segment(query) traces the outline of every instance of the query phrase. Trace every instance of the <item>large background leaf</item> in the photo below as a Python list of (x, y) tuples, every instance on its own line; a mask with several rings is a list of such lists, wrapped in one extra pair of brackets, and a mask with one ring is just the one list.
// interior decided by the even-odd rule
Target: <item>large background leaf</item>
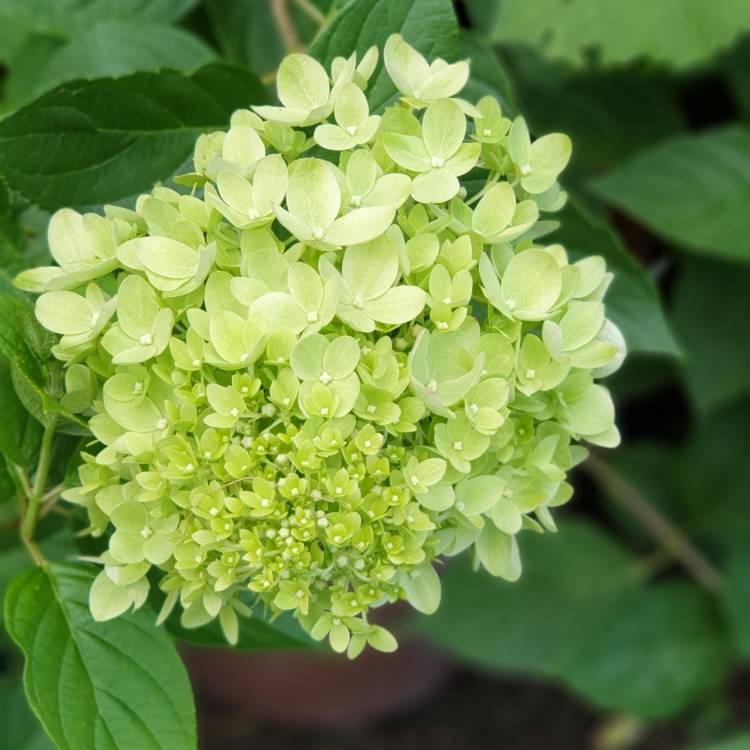
[(232, 111), (265, 100), (265, 91), (252, 73), (224, 65), (208, 65), (188, 77), (176, 72), (140, 73), (120, 78), (76, 82), (62, 85), (0, 122), (0, 168), (10, 186), (45, 208), (52, 209), (62, 206), (106, 203), (130, 196), (169, 176), (192, 152), (195, 140), (200, 133), (227, 125)]
[(614, 0), (503, 0), (494, 19), (493, 38), (504, 41), (519, 41), (537, 46), (553, 57), (559, 57), (575, 62), (583, 62), (592, 51), (604, 64), (619, 64), (643, 57), (677, 67), (689, 67), (707, 61), (719, 50), (730, 45), (741, 33), (750, 29), (750, 5), (744, 0), (723, 0), (719, 4), (703, 0), (631, 0), (624, 2)]
[(130, 0), (126, 3), (116, 0), (30, 0), (26, 3), (15, 0), (0, 0), (0, 60), (9, 63), (32, 35), (49, 36), (63, 41), (83, 30), (89, 29), (99, 22), (116, 19), (136, 21), (143, 25), (155, 23), (170, 23), (184, 16), (195, 4), (195, 0)]
[(679, 136), (638, 154), (591, 184), (598, 194), (664, 237), (687, 249), (704, 254), (750, 263), (750, 212), (746, 209), (750, 203), (750, 129), (731, 127), (706, 132), (693, 136)]
[(92, 569), (81, 565), (57, 563), (43, 569), (37, 568), (17, 578), (7, 592), (5, 602), (6, 627), (26, 656), (25, 685), (29, 701), (60, 750), (110, 750), (114, 748), (140, 748), (152, 750), (190, 750), (196, 746), (194, 709), (187, 674), (166, 633), (154, 626), (152, 617), (145, 611), (126, 615), (108, 623), (94, 623), (88, 610), (88, 591), (94, 576)]
[(31, 36), (17, 54), (5, 90), (7, 109), (14, 109), (59, 84), (78, 78), (117, 76), (134, 72), (169, 68), (193, 70), (212, 61), (214, 53), (204, 42), (187, 31), (162, 24), (145, 23), (131, 20), (104, 20), (91, 27), (79, 31), (68, 41), (61, 41), (59, 37)]
[(746, 333), (750, 312), (750, 269), (719, 263), (692, 259), (684, 264), (678, 276), (674, 296), (674, 325), (685, 355), (683, 363), (686, 383), (695, 404), (704, 412), (731, 401), (743, 393), (750, 391), (750, 350)]
[(520, 540), (525, 569), (521, 581), (513, 585), (470, 570), (467, 560), (450, 565), (444, 577), (444, 606), (430, 618), (420, 618), (418, 628), (455, 654), (478, 664), (509, 672), (530, 672), (560, 680), (597, 705), (650, 717), (668, 715), (688, 704), (722, 676), (725, 656), (722, 638), (707, 597), (687, 585), (674, 584), (646, 587), (639, 582), (637, 567), (618, 546), (590, 525), (570, 522), (561, 525), (557, 537), (526, 535)]

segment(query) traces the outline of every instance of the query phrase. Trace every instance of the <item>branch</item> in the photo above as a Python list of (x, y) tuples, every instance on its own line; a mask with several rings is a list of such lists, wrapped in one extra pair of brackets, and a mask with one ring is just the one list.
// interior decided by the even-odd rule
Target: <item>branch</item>
[(583, 465), (584, 470), (645, 528), (647, 532), (661, 544), (685, 569), (700, 585), (715, 594), (722, 587), (722, 577), (718, 570), (677, 526), (650, 502), (644, 494), (610, 465), (596, 454), (592, 454)]
[(58, 415), (53, 412), (43, 434), (39, 459), (33, 485), (23, 515), (21, 523), (21, 537), (23, 541), (37, 565), (43, 565), (45, 560), (35, 540), (36, 529), (41, 505), (45, 495), (46, 485), (52, 457), (53, 442)]
[(287, 0), (269, 0), (270, 4), (270, 9), (274, 19), (275, 23), (287, 52), (293, 52), (302, 48), (302, 46), (290, 15)]
[(326, 17), (318, 7), (313, 4), (310, 0), (293, 0), (297, 6), (320, 26), (323, 26), (326, 22)]

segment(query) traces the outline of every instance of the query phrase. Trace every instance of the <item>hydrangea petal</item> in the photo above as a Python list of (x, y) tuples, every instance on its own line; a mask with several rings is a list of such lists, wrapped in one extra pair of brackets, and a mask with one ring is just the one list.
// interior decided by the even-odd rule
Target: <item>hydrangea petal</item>
[(364, 310), (375, 321), (388, 325), (399, 325), (415, 318), (419, 315), (426, 303), (426, 293), (418, 287), (402, 285), (392, 288), (379, 297), (366, 303)]
[(558, 298), (562, 283), (560, 267), (552, 256), (543, 250), (529, 249), (515, 255), (504, 271), (501, 283), (501, 290), (505, 305), (516, 316), (522, 319), (542, 319)]
[(432, 160), (432, 167), (442, 167), (447, 159), (454, 155), (463, 141), (466, 130), (466, 118), (458, 105), (450, 99), (438, 99), (430, 104), (426, 109), (423, 120), (423, 138), (425, 147)]
[(65, 291), (53, 291), (41, 295), (36, 302), (36, 317), (45, 328), (56, 333), (68, 335), (84, 334), (93, 329), (99, 319), (99, 313), (91, 303), (84, 297), (73, 292)]
[(458, 193), (460, 186), (458, 179), (451, 171), (446, 168), (434, 169), (417, 176), (412, 183), (411, 192), (413, 198), (417, 201), (423, 203), (442, 203), (448, 201)]
[(286, 108), (310, 111), (326, 104), (330, 90), (328, 76), (324, 68), (313, 58), (303, 54), (295, 53), (285, 57), (280, 66), (277, 75), (277, 86), (279, 99)]
[(514, 190), (507, 181), (492, 186), (479, 201), (474, 211), (472, 219), (472, 229), (485, 239), (490, 240), (508, 226), (512, 219), (516, 208), (516, 199)]
[(496, 527), (494, 523), (487, 523), (481, 531), (476, 543), (477, 556), (482, 564), (491, 574), (513, 582), (520, 578), (521, 570), (521, 565), (517, 542), (515, 537), (507, 534)]
[(290, 176), (287, 194), (287, 208), (294, 218), (304, 224), (316, 239), (322, 239), (325, 231), (333, 222), (338, 214), (341, 203), (341, 195), (338, 183), (331, 168), (323, 160), (309, 158), (299, 161)]
[(370, 206), (356, 209), (335, 220), (325, 233), (325, 240), (332, 244), (340, 246), (368, 242), (383, 234), (393, 221), (395, 210), (389, 206)]

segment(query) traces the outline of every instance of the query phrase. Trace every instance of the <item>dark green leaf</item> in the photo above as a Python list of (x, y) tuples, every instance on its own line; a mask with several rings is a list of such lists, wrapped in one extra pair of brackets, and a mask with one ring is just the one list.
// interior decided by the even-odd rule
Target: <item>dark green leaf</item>
[(367, 93), (372, 111), (380, 110), (395, 96), (396, 90), (382, 65), (382, 50), (386, 40), (393, 33), (401, 33), (406, 41), (429, 59), (440, 57), (449, 60), (457, 59), (459, 50), (458, 27), (451, 0), (350, 0), (324, 29), (312, 45), (310, 53), (328, 67), (335, 56), (349, 57), (354, 50), (361, 57), (371, 46), (376, 45), (381, 53), (378, 67), (370, 80)]
[(750, 130), (737, 127), (727, 127), (693, 135), (676, 137), (638, 154), (606, 175), (590, 182), (595, 192), (654, 231), (688, 250), (714, 257), (750, 262), (750, 212), (746, 209), (750, 203)]
[(135, 72), (171, 68), (182, 70), (193, 70), (212, 61), (214, 53), (204, 42), (186, 31), (163, 24), (145, 24), (139, 21), (115, 19), (101, 21), (91, 27), (77, 32), (66, 42), (57, 37), (32, 36), (19, 51), (11, 69), (5, 88), (5, 109), (14, 109), (62, 83), (76, 79), (123, 75)]
[(627, 253), (610, 227), (590, 211), (581, 200), (574, 197), (560, 214), (555, 216), (561, 221), (561, 227), (554, 235), (555, 240), (561, 242), (575, 259), (588, 255), (600, 255), (605, 258), (609, 270), (614, 273), (614, 280), (606, 296), (608, 315), (621, 329), (627, 341), (630, 351), (675, 354), (679, 351), (665, 320), (656, 289), (648, 274), (631, 255)]
[(733, 92), (738, 103), (742, 109), (746, 119), (750, 118), (750, 38), (744, 38), (732, 51), (726, 58), (724, 62), (726, 72)]
[(13, 358), (10, 363), (10, 372), (12, 384), (16, 394), (25, 409), (40, 423), (45, 426), (49, 425), (50, 415), (58, 410), (58, 403), (50, 394), (46, 392), (39, 380), (37, 372), (31, 370), (18, 358)]
[(88, 609), (88, 590), (95, 575), (89, 567), (72, 564), (53, 564), (44, 569), (38, 568), (22, 575), (13, 582), (6, 595), (5, 606), (6, 628), (27, 657), (24, 678), (28, 700), (60, 750), (100, 750), (118, 748), (152, 748), (156, 750), (189, 750), (196, 747), (194, 708), (187, 675), (177, 653), (165, 632), (155, 627), (147, 611), (129, 614), (107, 623), (94, 623)]
[(0, 413), (3, 417), (0, 421), (0, 452), (15, 463), (23, 467), (29, 466), (37, 452), (41, 436), (41, 425), (26, 410), (16, 394), (12, 383), (10, 367), (5, 361), (0, 360)]
[(746, 545), (750, 532), (750, 517), (747, 513), (747, 488), (750, 484), (750, 463), (746, 460), (750, 450), (750, 434), (747, 429), (750, 422), (750, 399), (744, 398), (715, 411), (699, 422), (682, 449), (679, 463), (674, 471), (674, 479), (677, 483), (676, 502), (689, 521), (691, 531), (724, 548), (730, 545)]
[(33, 306), (27, 298), (14, 296), (0, 292), (0, 354), (8, 358), (16, 357), (26, 360), (30, 354), (40, 361), (49, 356), (50, 349), (54, 341), (54, 336), (37, 322)]
[[(17, 529), (13, 528), (5, 531), (0, 531), (0, 603), (4, 600), (6, 591), (13, 579), (25, 571), (29, 571), (34, 567), (34, 563), (28, 551), (21, 543)], [(59, 561), (73, 559), (76, 553), (71, 531), (66, 527), (61, 528), (57, 526), (54, 531), (50, 531), (45, 518), (39, 530), (40, 538), (43, 531), (49, 534), (40, 541), (40, 546), (45, 557)], [(0, 626), (4, 625), (4, 617), (2, 608), (0, 605)]]
[(0, 727), (2, 727), (2, 738), (3, 746), (13, 750), (54, 750), (54, 746), (45, 733), (41, 725), (27, 704), (21, 680), (0, 679)]
[(195, 0), (130, 0), (126, 3), (116, 0), (31, 0), (22, 3), (17, 0), (0, 0), (0, 60), (10, 62), (29, 36), (36, 34), (45, 34), (65, 40), (71, 35), (89, 28), (98, 22), (116, 19), (136, 21), (145, 26), (155, 23), (168, 23), (178, 20), (195, 4)]
[(435, 615), (418, 620), (418, 627), (444, 647), (483, 668), (540, 675), (563, 682), (586, 699), (606, 709), (625, 711), (652, 718), (674, 714), (714, 687), (725, 671), (726, 657), (722, 636), (712, 615), (710, 602), (694, 587), (677, 583), (646, 587), (638, 581), (638, 568), (618, 546), (587, 523), (562, 523), (557, 536), (525, 536), (520, 540), (525, 570), (519, 583), (510, 584), (480, 573), (472, 573), (466, 560), (450, 565), (444, 578), (444, 603)]
[(722, 593), (722, 601), (731, 632), (733, 645), (737, 653), (744, 659), (750, 658), (750, 551), (745, 544), (733, 544), (727, 552), (723, 568), (725, 583)]
[(630, 0), (626, 3), (606, 2), (598, 0), (503, 0), (497, 13), (492, 33), (496, 40), (531, 44), (553, 57), (563, 58), (580, 64), (590, 57), (593, 49), (597, 59), (606, 64), (615, 65), (646, 57), (659, 63), (681, 68), (693, 66), (706, 62), (718, 51), (730, 45), (741, 33), (750, 29), (750, 5), (744, 0), (725, 0), (717, 4), (699, 0)]
[(692, 259), (682, 264), (674, 292), (673, 315), (675, 330), (685, 355), (683, 364), (686, 383), (693, 401), (701, 411), (706, 412), (732, 400), (750, 389), (750, 348), (747, 344), (747, 328), (750, 317), (750, 269), (721, 263)]
[(32, 305), (25, 299), (0, 292), (0, 354), (8, 360), (17, 359), (22, 362), (27, 369), (33, 370), (48, 356), (53, 340), (52, 335), (40, 326), (35, 317)]
[(750, 733), (744, 733), (729, 739), (708, 745), (703, 745), (697, 750), (750, 750)]
[(121, 78), (74, 82), (60, 86), (0, 122), (0, 167), (10, 186), (41, 206), (51, 209), (67, 205), (93, 205), (120, 199), (149, 188), (155, 182), (166, 177), (182, 163), (192, 151), (196, 137), (204, 131), (226, 126), (233, 111), (264, 100), (266, 95), (262, 85), (250, 72), (219, 64), (204, 67), (189, 76), (172, 71), (139, 73)]

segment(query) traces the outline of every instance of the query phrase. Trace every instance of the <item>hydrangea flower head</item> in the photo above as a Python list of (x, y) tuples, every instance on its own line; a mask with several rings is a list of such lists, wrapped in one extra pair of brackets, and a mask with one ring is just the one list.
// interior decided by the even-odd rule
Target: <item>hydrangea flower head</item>
[(134, 211), (107, 205), (102, 216), (63, 209), (50, 220), (49, 243), (56, 265), (23, 272), (16, 284), (37, 294), (38, 321), (59, 337), (53, 353), (66, 364), (66, 408), (86, 420), (95, 439), (83, 456), (79, 484), (64, 496), (88, 511), (90, 533), (109, 540), (89, 601), (95, 618), (107, 619), (144, 604), (153, 581), (163, 593), (162, 621), (178, 605), (185, 627), (198, 627), (218, 618), (230, 643), (237, 640), (240, 616), (290, 611), (312, 636), (354, 657), (368, 644), (385, 652), (397, 647), (392, 634), (370, 620), (373, 609), (403, 599), (425, 614), (439, 607), (441, 561), (466, 550), (491, 574), (515, 581), (521, 573), (518, 532), (555, 530), (552, 511), (572, 496), (566, 473), (587, 455), (579, 441), (611, 447), (619, 442), (611, 397), (597, 380), (620, 365), (626, 345), (601, 303), (611, 277), (599, 256), (571, 263), (563, 246), (544, 243), (539, 214), (559, 209), (566, 199), (556, 180), (570, 158), (570, 139), (557, 133), (532, 141), (522, 118), (511, 121), (491, 97), (473, 104), (456, 97), (468, 79), (468, 63), (428, 62), (397, 35), (385, 46), (385, 66), (403, 98), (381, 114), (370, 113), (365, 92), (378, 52), (334, 61), (330, 73), (309, 56), (291, 54), (278, 70), (279, 105), (235, 113), (228, 131), (205, 134), (195, 144), (195, 171), (178, 179), (180, 191), (160, 186), (137, 200)]

